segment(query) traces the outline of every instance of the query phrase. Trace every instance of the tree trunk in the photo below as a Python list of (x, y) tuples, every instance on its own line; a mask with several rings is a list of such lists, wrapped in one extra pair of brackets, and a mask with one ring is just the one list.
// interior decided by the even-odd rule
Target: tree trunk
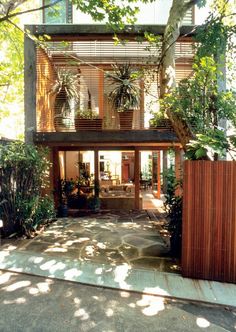
[[(175, 47), (176, 41), (180, 35), (180, 28), (184, 17), (186, 13), (193, 5), (198, 3), (200, 0), (173, 0), (172, 6), (170, 10), (168, 21), (166, 26), (163, 38), (161, 61), (160, 89), (160, 98), (162, 98), (168, 93), (176, 86), (175, 71)], [(195, 137), (194, 136), (187, 122), (174, 113), (172, 109), (167, 109), (166, 113), (171, 122), (174, 129), (181, 143), (184, 150), (186, 151), (188, 142)]]

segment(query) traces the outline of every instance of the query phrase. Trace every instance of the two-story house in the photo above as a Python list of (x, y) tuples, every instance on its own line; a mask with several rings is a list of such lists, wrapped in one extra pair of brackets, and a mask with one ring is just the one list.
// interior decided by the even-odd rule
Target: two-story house
[[(115, 44), (113, 31), (103, 24), (95, 24), (85, 15), (79, 12), (66, 0), (60, 4), (59, 16), (50, 16), (50, 9), (45, 10), (42, 15), (42, 24), (28, 25), (27, 29), (37, 37), (44, 34), (50, 36), (50, 40), (46, 40), (43, 45), (37, 45), (34, 40), (25, 36), (25, 132), (26, 140), (49, 148), (49, 157), (52, 162), (52, 168), (50, 176), (50, 191), (57, 187), (59, 179), (76, 179), (80, 181), (86, 177), (99, 183), (102, 207), (107, 208), (139, 209), (147, 207), (147, 192), (153, 200), (161, 196), (161, 172), (166, 169), (171, 155), (178, 176), (181, 157), (181, 146), (170, 125), (153, 128), (150, 124), (152, 113), (158, 110), (158, 101), (159, 79), (155, 69), (161, 45), (157, 47), (149, 45), (147, 41), (139, 42), (146, 31), (162, 36), (171, 2), (166, 0), (158, 1), (143, 7), (135, 26), (128, 26), (118, 37), (125, 42)], [(110, 79), (114, 74), (115, 66), (128, 65), (145, 74), (136, 81), (139, 90), (138, 103), (134, 108), (132, 118), (125, 119), (122, 125), (119, 121), (119, 114), (110, 101), (111, 92), (115, 88)], [(185, 24), (181, 30), (181, 36), (176, 44), (176, 75), (177, 81), (190, 75), (193, 55), (192, 26), (194, 22), (194, 9), (186, 15)], [(68, 72), (76, 78), (77, 99), (70, 98), (66, 110), (65, 101), (65, 93), (58, 96), (53, 90), (59, 74)], [(98, 122), (79, 124), (77, 112), (90, 114), (92, 118), (99, 118)], [(170, 148), (174, 151), (167, 159), (167, 152)], [(58, 107), (63, 104), (64, 109)]]

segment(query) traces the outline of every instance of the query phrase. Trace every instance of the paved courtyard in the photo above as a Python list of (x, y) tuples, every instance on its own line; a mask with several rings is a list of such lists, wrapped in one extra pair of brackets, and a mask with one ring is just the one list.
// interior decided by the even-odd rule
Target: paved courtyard
[(55, 222), (40, 235), (31, 240), (24, 240), (20, 242), (17, 249), (23, 251), (38, 253), (43, 253), (49, 256), (56, 256), (85, 261), (115, 265), (127, 264), (132, 267), (146, 268), (166, 272), (178, 272), (179, 269), (174, 260), (169, 257), (169, 247), (167, 238), (159, 234), (162, 229), (158, 222), (151, 221), (148, 214), (145, 210), (134, 212), (123, 212), (100, 214), (76, 218), (65, 218), (59, 219)]

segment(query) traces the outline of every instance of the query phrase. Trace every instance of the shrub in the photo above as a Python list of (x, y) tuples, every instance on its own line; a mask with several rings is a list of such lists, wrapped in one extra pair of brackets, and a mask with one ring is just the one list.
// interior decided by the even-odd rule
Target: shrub
[(4, 234), (8, 235), (15, 232), (21, 235), (25, 234), (25, 235), (29, 236), (31, 231), (35, 229), (42, 217), (46, 218), (52, 215), (52, 203), (49, 198), (41, 198), (41, 190), (45, 185), (45, 176), (49, 169), (49, 163), (47, 159), (47, 150), (30, 145), (25, 144), (21, 142), (15, 142), (0, 147), (0, 211), (4, 226)]
[(171, 254), (176, 257), (181, 257), (182, 231), (182, 202), (183, 202), (181, 194), (177, 194), (177, 189), (180, 189), (182, 185), (181, 181), (177, 181), (174, 170), (171, 167), (164, 175), (167, 183), (167, 187), (165, 196), (166, 200), (164, 204), (165, 209), (167, 213), (168, 220), (169, 222), (167, 226), (171, 236), (170, 243), (171, 241)]

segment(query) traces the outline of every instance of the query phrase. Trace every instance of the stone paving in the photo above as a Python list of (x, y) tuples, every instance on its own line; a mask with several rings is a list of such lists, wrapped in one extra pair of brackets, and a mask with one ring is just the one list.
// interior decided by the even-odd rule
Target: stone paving
[(92, 215), (86, 217), (74, 218), (67, 218), (59, 219), (55, 222), (40, 235), (32, 240), (25, 240), (21, 241), (16, 250), (47, 254), (49, 256), (62, 257), (97, 263), (101, 263), (114, 265), (127, 264), (132, 267), (145, 268), (166, 272), (170, 272), (179, 273), (179, 267), (177, 263), (169, 257), (169, 247), (168, 243), (160, 232), (161, 228), (159, 224), (150, 220), (148, 213), (145, 211), (120, 212), (116, 212)]

